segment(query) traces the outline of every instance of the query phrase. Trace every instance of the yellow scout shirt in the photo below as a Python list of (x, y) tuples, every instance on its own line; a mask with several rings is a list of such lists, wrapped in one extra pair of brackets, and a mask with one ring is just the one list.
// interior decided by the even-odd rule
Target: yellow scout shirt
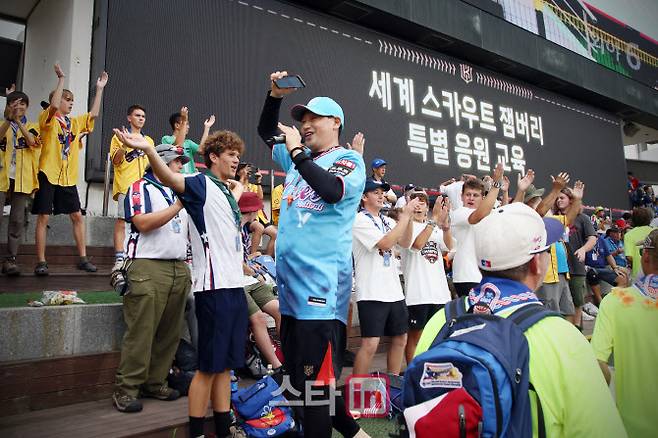
[[(14, 192), (30, 194), (34, 192), (38, 187), (38, 179), (37, 179), (40, 150), (38, 124), (34, 123), (24, 123), (26, 129), (35, 137), (37, 143), (34, 147), (29, 147), (21, 131), (16, 125), (10, 126), (5, 135), (0, 141), (0, 191), (4, 192), (8, 191), (10, 178), (15, 180)], [(13, 132), (16, 127), (16, 133)]]
[[(115, 154), (121, 149), (125, 149), (124, 159), (118, 165), (114, 165), (113, 198), (116, 201), (119, 194), (125, 194), (132, 183), (143, 177), (145, 170), (148, 165), (148, 158), (143, 152), (123, 145), (117, 137), (113, 136), (111, 141), (110, 152), (111, 159), (114, 159)], [(152, 145), (154, 145), (153, 139), (147, 135), (143, 137)]]
[(94, 122), (89, 113), (73, 117), (65, 117), (58, 113), (47, 121), (48, 110), (43, 110), (39, 117), (39, 125), (42, 141), (42, 150), (38, 169), (44, 173), (51, 184), (63, 186), (76, 186), (78, 178), (79, 153), (83, 146), (80, 136), (93, 132)]

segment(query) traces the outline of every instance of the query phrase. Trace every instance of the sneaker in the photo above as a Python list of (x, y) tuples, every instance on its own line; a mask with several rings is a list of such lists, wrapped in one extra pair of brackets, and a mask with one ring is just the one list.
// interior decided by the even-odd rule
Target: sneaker
[(113, 394), (112, 398), (113, 400), (113, 404), (118, 411), (123, 412), (129, 413), (134, 412), (140, 412), (142, 409), (142, 404), (137, 398), (127, 394), (120, 390), (116, 390)]
[(595, 317), (591, 315), (584, 311), (583, 313), (582, 311), (582, 315), (581, 317), (583, 321), (590, 321), (595, 320)]
[(95, 272), (97, 271), (97, 267), (91, 263), (88, 259), (84, 258), (86, 259), (81, 259), (77, 266), (79, 270), (83, 270), (87, 272)]
[(584, 305), (582, 309), (585, 314), (586, 312), (589, 316), (596, 317), (598, 314), (599, 310), (597, 306), (590, 302), (589, 302)]
[(9, 276), (16, 276), (20, 275), (20, 270), (17, 264), (16, 263), (16, 258), (14, 257), (9, 257), (3, 262), (2, 267), (2, 273), (3, 273)]
[(38, 262), (34, 270), (34, 274), (37, 276), (47, 276), (49, 273), (48, 266), (47, 262), (43, 261), (44, 262)]
[(178, 399), (180, 395), (179, 391), (176, 390), (165, 385), (162, 385), (156, 392), (151, 392), (146, 390), (142, 390), (142, 396), (148, 398), (153, 398), (164, 401), (172, 401)]

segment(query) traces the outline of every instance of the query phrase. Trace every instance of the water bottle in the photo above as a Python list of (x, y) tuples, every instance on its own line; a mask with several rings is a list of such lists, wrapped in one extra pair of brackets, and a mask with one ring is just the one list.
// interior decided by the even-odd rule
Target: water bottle
[(231, 385), (231, 392), (233, 393), (237, 391), (238, 389), (238, 382), (239, 380), (237, 376), (235, 376), (235, 374), (233, 370), (230, 371)]

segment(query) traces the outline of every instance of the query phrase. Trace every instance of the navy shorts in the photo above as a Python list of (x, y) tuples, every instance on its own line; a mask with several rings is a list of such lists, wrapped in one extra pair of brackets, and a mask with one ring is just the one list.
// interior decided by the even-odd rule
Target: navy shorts
[(198, 327), (198, 365), (200, 371), (208, 373), (220, 373), (226, 370), (244, 367), (245, 359), (245, 348), (247, 336), (248, 322), (247, 303), (243, 288), (232, 288), (194, 292), (195, 304), (195, 311)]
[(426, 324), (432, 316), (444, 307), (444, 304), (420, 304), (418, 305), (412, 305), (407, 307), (409, 316), (409, 328), (415, 330), (423, 330)]

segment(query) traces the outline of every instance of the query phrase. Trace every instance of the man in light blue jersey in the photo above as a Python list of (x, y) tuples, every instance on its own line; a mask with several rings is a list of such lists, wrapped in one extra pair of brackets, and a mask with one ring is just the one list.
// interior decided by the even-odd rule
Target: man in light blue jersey
[[(265, 142), (272, 146), (272, 157), (287, 174), (283, 191), (276, 249), (277, 280), (282, 318), (281, 337), (285, 361), (284, 366), (294, 388), (303, 392), (314, 386), (313, 395), (321, 389), (322, 395), (313, 398), (313, 404), (305, 403), (302, 422), (305, 436), (330, 437), (333, 427), (345, 436), (367, 436), (347, 412), (340, 397), (336, 398), (335, 415), (331, 416), (328, 396), (329, 388), (338, 377), (342, 367), (340, 360), (346, 345), (346, 322), (352, 283), (352, 226), (365, 182), (365, 165), (362, 158), (363, 136), (359, 133), (347, 148), (340, 146), (339, 136), (345, 125), (343, 109), (329, 97), (315, 97), (306, 105), (294, 105), (291, 110), (291, 117), (301, 123), (301, 130), (278, 123), (282, 98), (295, 89), (278, 87), (274, 82), (288, 75), (286, 71), (270, 74), (271, 86), (259, 121), (258, 132)], [(285, 144), (272, 139), (281, 133), (285, 134)]]

